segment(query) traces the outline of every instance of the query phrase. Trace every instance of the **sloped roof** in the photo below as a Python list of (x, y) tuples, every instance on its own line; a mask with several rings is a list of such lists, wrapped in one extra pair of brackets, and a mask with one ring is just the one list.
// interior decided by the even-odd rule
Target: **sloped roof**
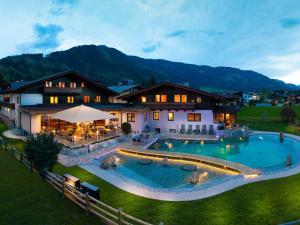
[(140, 87), (141, 86), (136, 84), (134, 85), (127, 85), (111, 86), (107, 87), (117, 93), (119, 93), (119, 94), (128, 90), (136, 87)]
[(181, 89), (182, 89), (195, 93), (211, 97), (217, 99), (225, 99), (227, 98), (221, 95), (211, 93), (196, 89), (192, 88), (186, 86), (173, 83), (169, 82), (161, 82), (163, 83), (159, 83), (147, 88), (141, 90), (136, 92), (121, 96), (118, 98), (127, 99), (130, 97), (138, 95), (154, 89), (159, 88), (157, 87), (168, 86), (175, 87)]
[[(118, 94), (117, 93), (103, 85), (97, 82), (97, 83), (82, 75), (76, 72), (72, 71), (66, 71), (64, 72), (55, 74), (47, 76), (31, 81), (24, 82), (20, 82), (20, 85), (16, 85), (10, 86), (10, 88), (2, 90), (1, 92), (4, 93), (14, 92), (19, 91), (32, 86), (45, 82), (45, 81), (55, 79), (59, 77), (67, 75), (71, 75), (76, 76), (88, 82), (93, 85), (98, 87), (114, 95)], [(19, 82), (15, 82), (13, 83), (17, 83)]]

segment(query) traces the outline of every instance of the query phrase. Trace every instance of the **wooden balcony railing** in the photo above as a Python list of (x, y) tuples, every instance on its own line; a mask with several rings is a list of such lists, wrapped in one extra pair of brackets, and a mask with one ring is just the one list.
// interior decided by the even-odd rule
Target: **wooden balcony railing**
[(4, 101), (0, 101), (0, 106), (7, 107), (5, 108), (15, 109), (15, 104), (13, 103), (6, 102)]
[(58, 87), (44, 87), (44, 93), (47, 94), (81, 94), (82, 90), (82, 88), (80, 87), (74, 88), (66, 87), (62, 88)]

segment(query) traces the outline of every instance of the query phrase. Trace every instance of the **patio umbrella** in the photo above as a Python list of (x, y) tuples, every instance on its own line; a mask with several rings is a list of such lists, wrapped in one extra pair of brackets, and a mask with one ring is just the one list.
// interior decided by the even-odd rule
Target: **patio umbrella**
[(116, 118), (116, 117), (106, 112), (83, 105), (81, 105), (65, 110), (61, 111), (51, 115), (50, 114), (51, 118), (56, 119), (63, 120), (72, 123), (82, 123), (96, 120), (100, 120), (111, 119)]

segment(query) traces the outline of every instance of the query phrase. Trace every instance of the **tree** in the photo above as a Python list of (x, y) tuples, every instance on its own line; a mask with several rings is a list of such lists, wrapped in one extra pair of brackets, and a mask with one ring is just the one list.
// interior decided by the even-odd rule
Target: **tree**
[(285, 107), (281, 110), (280, 114), (282, 118), (284, 121), (293, 123), (295, 121), (296, 117), (296, 112), (290, 107)]
[(131, 124), (127, 122), (123, 122), (125, 123), (122, 123), (121, 127), (122, 133), (123, 131), (123, 134), (127, 135), (131, 133), (132, 132), (131, 125)]
[(57, 156), (61, 149), (62, 149), (62, 145), (58, 143), (54, 140), (54, 138), (53, 134), (44, 132), (42, 132), (35, 135), (29, 135), (27, 139), (27, 143), (25, 149), (26, 154), (28, 158), (33, 164), (34, 168), (38, 170), (38, 172), (42, 175), (45, 170), (52, 171), (53, 167), (57, 160), (58, 156)]

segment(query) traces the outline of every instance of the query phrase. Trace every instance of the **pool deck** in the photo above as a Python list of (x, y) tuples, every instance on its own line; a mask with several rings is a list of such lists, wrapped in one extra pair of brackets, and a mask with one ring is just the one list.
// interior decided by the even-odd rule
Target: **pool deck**
[(200, 135), (192, 134), (180, 134), (176, 133), (172, 134), (170, 133), (165, 135), (167, 136), (167, 137), (172, 139), (183, 140), (200, 141), (209, 141), (218, 142), (220, 138), (215, 135), (204, 135), (198, 134)]

